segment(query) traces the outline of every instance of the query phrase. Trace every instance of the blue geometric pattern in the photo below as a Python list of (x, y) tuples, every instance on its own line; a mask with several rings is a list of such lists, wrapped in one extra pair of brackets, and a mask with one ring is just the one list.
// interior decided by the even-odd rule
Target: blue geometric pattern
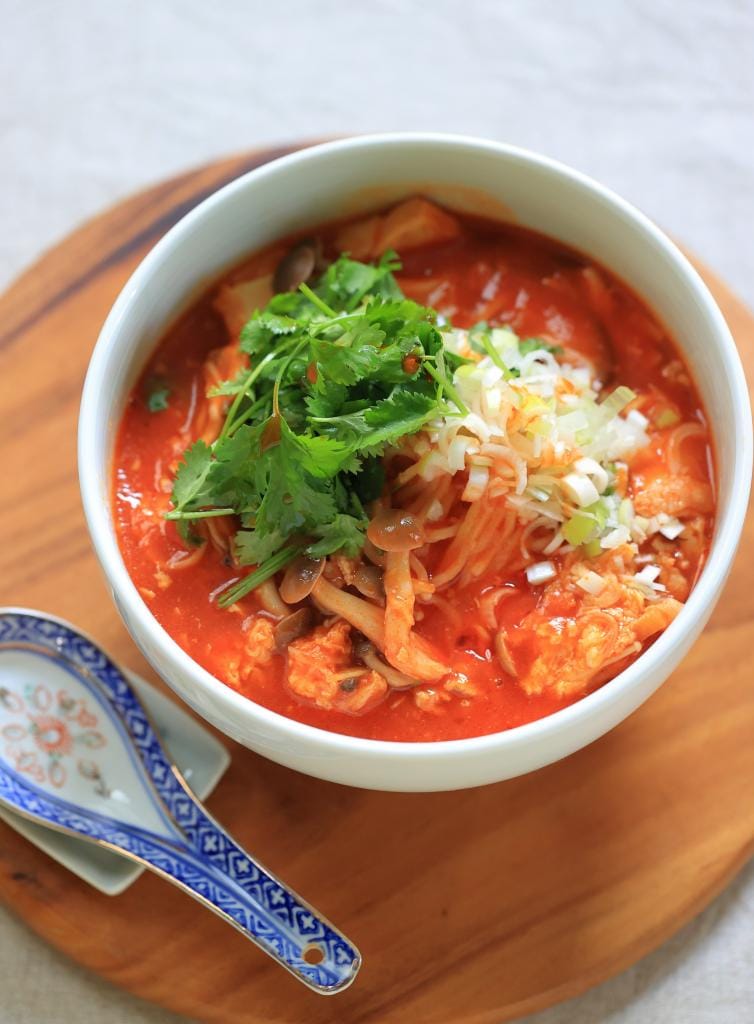
[[(28, 613), (10, 612), (0, 614), (0, 646), (26, 646), (64, 660), (88, 689), (104, 697), (114, 720), (119, 719), (138, 751), (147, 780), (177, 828), (174, 842), (123, 822), (79, 808), (56, 796), (50, 796), (22, 778), (6, 764), (0, 763), (0, 800), (32, 816), (118, 848), (153, 867), (216, 909), (307, 985), (322, 993), (335, 993), (350, 984), (362, 963), (357, 949), (314, 910), (248, 854), (215, 822), (187, 787), (165, 753), (147, 715), (126, 679), (99, 647), (62, 622)], [(314, 945), (324, 958), (317, 964), (307, 962), (302, 954)]]

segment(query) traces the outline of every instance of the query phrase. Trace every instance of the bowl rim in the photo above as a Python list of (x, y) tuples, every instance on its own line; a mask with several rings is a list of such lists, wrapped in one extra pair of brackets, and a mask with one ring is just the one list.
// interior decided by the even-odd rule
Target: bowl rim
[[(176, 677), (189, 676), (200, 691), (208, 691), (241, 730), (245, 720), (265, 730), (285, 733), (294, 742), (328, 748), (332, 755), (356, 755), (364, 761), (398, 756), (411, 761), (433, 756), (451, 760), (519, 748), (560, 735), (616, 705), (664, 660), (683, 637), (702, 627), (729, 572), (744, 525), (751, 481), (752, 459), (752, 427), (750, 403), (742, 363), (726, 321), (702, 278), (681, 251), (645, 214), (596, 180), (554, 159), (517, 146), (472, 136), (438, 132), (391, 132), (350, 137), (308, 146), (252, 169), (211, 194), (181, 218), (147, 253), (121, 290), (101, 330), (88, 367), (82, 395), (78, 428), (78, 463), (81, 494), (88, 529), (99, 562), (118, 603), (122, 602), (130, 619), (158, 646)], [(732, 457), (734, 479), (738, 482), (728, 508), (718, 509), (710, 555), (691, 594), (675, 620), (648, 649), (613, 679), (570, 705), (534, 721), (497, 732), (467, 738), (417, 742), (363, 738), (308, 725), (271, 710), (238, 693), (192, 659), (165, 630), (146, 605), (126, 569), (112, 526), (112, 507), (102, 504), (94, 432), (105, 429), (105, 416), (98, 403), (99, 385), (124, 326), (137, 306), (145, 284), (199, 222), (212, 217), (215, 209), (246, 189), (289, 168), (370, 147), (400, 147), (406, 145), (475, 151), (540, 168), (575, 185), (640, 229), (645, 243), (654, 245), (679, 274), (706, 319), (705, 330), (712, 338), (734, 397), (735, 445)], [(165, 680), (185, 700), (185, 684)]]

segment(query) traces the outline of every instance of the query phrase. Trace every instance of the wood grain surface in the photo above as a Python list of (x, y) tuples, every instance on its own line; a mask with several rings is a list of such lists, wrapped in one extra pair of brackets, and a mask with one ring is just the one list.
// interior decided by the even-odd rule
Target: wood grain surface
[[(105, 898), (62, 869), (4, 825), (0, 826), (0, 899), (42, 937), (94, 971), (142, 997), (205, 1022), (337, 1023), (497, 1024), (573, 996), (645, 955), (695, 915), (724, 887), (754, 851), (754, 688), (751, 682), (754, 596), (748, 570), (754, 549), (754, 520), (750, 515), (737, 565), (714, 618), (680, 670), (629, 721), (584, 751), (527, 777), (474, 791), (424, 795), (368, 793), (318, 781), (277, 766), (228, 741), (234, 762), (208, 805), (239, 839), (347, 932), (364, 952), (364, 968), (353, 988), (329, 1001), (311, 994), (220, 921), (156, 877), (146, 875), (120, 898)], [(87, 360), (107, 311), (130, 272), (155, 241), (194, 204), (224, 182), (280, 153), (266, 151), (224, 161), (156, 186), (99, 216), (42, 257), (0, 300), (0, 395), (3, 495), (0, 603), (33, 606), (71, 619), (97, 638), (114, 657), (154, 680), (114, 611), (88, 541), (78, 495), (75, 452), (76, 416)], [(722, 284), (703, 271), (732, 328), (750, 376), (754, 377), (754, 317)]]

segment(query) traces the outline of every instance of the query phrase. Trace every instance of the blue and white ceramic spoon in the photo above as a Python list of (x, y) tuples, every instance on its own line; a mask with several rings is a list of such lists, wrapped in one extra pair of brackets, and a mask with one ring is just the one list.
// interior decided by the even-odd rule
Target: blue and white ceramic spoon
[(352, 983), (361, 963), (359, 951), (325, 919), (242, 849), (199, 803), (164, 750), (142, 706), (123, 674), (99, 647), (64, 621), (24, 609), (0, 609), (0, 804), (32, 820), (112, 849), (146, 866), (184, 890), (226, 920), (316, 993), (335, 994)]

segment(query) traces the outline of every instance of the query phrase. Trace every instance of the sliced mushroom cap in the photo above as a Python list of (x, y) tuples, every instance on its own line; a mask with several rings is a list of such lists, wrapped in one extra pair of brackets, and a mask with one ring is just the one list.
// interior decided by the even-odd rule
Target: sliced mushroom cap
[(275, 649), (280, 652), (284, 651), (290, 643), (306, 633), (314, 626), (316, 617), (314, 610), (310, 607), (303, 607), (286, 616), (276, 624), (274, 631)]
[(384, 602), (385, 592), (383, 578), (383, 570), (377, 566), (361, 564), (355, 571), (353, 579), (353, 586), (364, 596), (379, 603)]
[(293, 560), (287, 568), (280, 584), (280, 594), (283, 600), (289, 604), (296, 604), (308, 597), (321, 575), (325, 566), (325, 559), (310, 559), (304, 555)]
[(367, 528), (367, 537), (377, 548), (390, 552), (403, 552), (413, 550), (422, 546), (425, 542), (423, 530), (418, 520), (408, 511), (397, 509), (378, 509)]
[(295, 291), (299, 285), (308, 281), (314, 272), (317, 262), (317, 247), (314, 241), (307, 240), (297, 244), (285, 255), (276, 268), (273, 279), (273, 288), (275, 293)]

